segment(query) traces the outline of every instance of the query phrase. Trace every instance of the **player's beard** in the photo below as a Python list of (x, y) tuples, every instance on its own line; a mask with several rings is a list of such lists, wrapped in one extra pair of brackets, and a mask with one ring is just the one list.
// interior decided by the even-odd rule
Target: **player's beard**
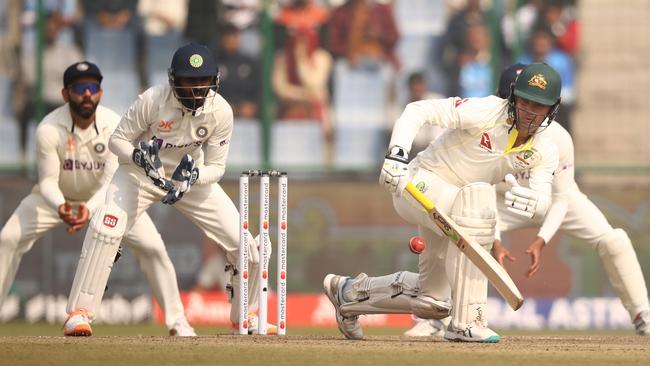
[(95, 102), (90, 98), (84, 98), (78, 103), (72, 100), (69, 100), (70, 107), (74, 112), (76, 114), (83, 118), (90, 118), (95, 112), (97, 108), (99, 101)]

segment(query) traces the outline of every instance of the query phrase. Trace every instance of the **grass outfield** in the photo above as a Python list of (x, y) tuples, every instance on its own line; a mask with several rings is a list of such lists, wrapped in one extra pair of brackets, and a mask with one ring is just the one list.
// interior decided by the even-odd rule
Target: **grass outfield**
[(135, 365), (139, 366), (184, 365), (342, 365), (502, 365), (611, 365), (615, 364), (634, 365), (650, 365), (650, 337), (636, 337), (630, 332), (502, 332), (502, 341), (497, 344), (476, 344), (454, 343), (432, 338), (417, 339), (398, 336), (404, 329), (368, 329), (366, 341), (345, 341), (334, 328), (293, 328), (287, 337), (259, 336), (248, 337), (225, 335), (226, 328), (197, 328), (202, 337), (186, 339), (166, 337), (164, 327), (147, 325), (129, 326), (94, 326), (95, 336), (88, 338), (70, 338), (61, 336), (60, 326), (39, 324), (9, 323), (0, 325), (0, 365)]

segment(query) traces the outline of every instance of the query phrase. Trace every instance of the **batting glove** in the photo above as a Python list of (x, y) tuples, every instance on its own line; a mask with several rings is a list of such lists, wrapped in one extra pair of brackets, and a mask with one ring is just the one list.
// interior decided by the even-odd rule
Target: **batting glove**
[(510, 190), (505, 193), (505, 201), (504, 201), (507, 210), (518, 215), (531, 219), (536, 216), (544, 216), (550, 205), (549, 199), (548, 197), (533, 190), (519, 185), (515, 177), (511, 174), (506, 174), (505, 181), (511, 186)]
[(379, 184), (395, 195), (401, 193), (408, 182), (408, 154), (404, 149), (398, 146), (394, 146), (386, 156), (382, 168), (379, 179)]

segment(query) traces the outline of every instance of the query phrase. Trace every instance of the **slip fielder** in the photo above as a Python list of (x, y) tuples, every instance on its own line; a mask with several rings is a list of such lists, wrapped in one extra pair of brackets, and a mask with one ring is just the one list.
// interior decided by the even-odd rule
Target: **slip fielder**
[[(108, 183), (117, 166), (117, 157), (108, 150), (108, 141), (119, 120), (119, 116), (109, 109), (99, 105), (102, 94), (101, 86), (102, 74), (95, 64), (84, 61), (69, 66), (64, 73), (62, 95), (66, 104), (49, 113), (39, 125), (36, 132), (38, 183), (11, 216), (0, 233), (0, 305), (2, 304), (10, 288), (23, 255), (32, 248), (34, 242), (55, 227), (65, 223), (70, 233), (80, 230), (103, 203)], [(146, 212), (125, 235), (124, 242), (134, 253), (152, 288), (153, 294), (165, 313), (165, 321), (171, 335), (188, 336), (196, 335), (186, 320), (178, 289), (175, 271), (166, 251), (161, 237)], [(90, 336), (90, 328), (77, 330)], [(110, 264), (116, 256), (113, 252)], [(66, 329), (66, 335), (71, 335)]]

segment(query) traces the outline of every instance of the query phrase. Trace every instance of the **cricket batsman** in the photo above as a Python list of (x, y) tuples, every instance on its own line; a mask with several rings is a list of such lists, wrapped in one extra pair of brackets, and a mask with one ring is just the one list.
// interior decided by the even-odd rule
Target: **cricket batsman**
[[(109, 149), (118, 156), (120, 164), (109, 185), (105, 197), (87, 231), (67, 306), (69, 316), (64, 325), (65, 331), (69, 332), (78, 327), (88, 328), (101, 301), (118, 243), (151, 205), (159, 201), (173, 206), (203, 231), (205, 235), (221, 246), (232, 269), (231, 303), (238, 304), (238, 278), (235, 274), (239, 255), (239, 215), (235, 206), (217, 182), (223, 177), (233, 126), (233, 112), (226, 100), (218, 94), (219, 74), (215, 59), (207, 47), (196, 44), (187, 44), (174, 53), (169, 71), (169, 83), (155, 86), (147, 90), (131, 105), (110, 138)], [(257, 304), (257, 271), (259, 259), (256, 239), (250, 237), (251, 278), (250, 303)], [(238, 306), (232, 306), (230, 317), (233, 323), (238, 322)], [(256, 329), (256, 319), (250, 318), (249, 331)], [(275, 329), (270, 326), (269, 334)]]
[[(629, 313), (638, 335), (650, 335), (650, 314), (645, 281), (637, 258), (629, 238), (623, 230), (612, 228), (598, 208), (580, 191), (574, 178), (575, 167), (573, 141), (568, 132), (558, 122), (552, 122), (546, 130), (558, 147), (559, 163), (552, 186), (553, 193), (549, 211), (544, 219), (537, 218), (526, 220), (498, 206), (497, 235), (501, 232), (528, 227), (539, 227), (537, 237), (527, 250), (531, 257), (531, 265), (526, 276), (532, 276), (541, 268), (541, 254), (543, 249), (559, 229), (569, 235), (586, 241), (599, 253), (611, 283), (626, 309)], [(508, 100), (511, 90), (511, 85), (526, 65), (515, 64), (504, 70), (501, 76), (497, 96)], [(442, 323), (436, 320), (418, 319), (415, 325), (404, 334), (410, 336), (428, 336), (440, 334)], [(500, 239), (496, 239), (492, 250), (496, 259), (503, 265), (505, 259), (516, 260), (501, 243)], [(504, 182), (497, 184), (497, 202), (503, 199), (507, 186)], [(519, 185), (528, 186), (528, 171), (516, 176)]]
[[(418, 226), (419, 234), (428, 243), (419, 258), (419, 273), (400, 272), (380, 277), (369, 277), (363, 273), (354, 278), (328, 274), (324, 280), (324, 291), (334, 305), (339, 329), (347, 338), (360, 340), (363, 336), (358, 317), (362, 314), (383, 313), (411, 313), (423, 319), (441, 319), (452, 316), (444, 337), (453, 341), (494, 343), (501, 339), (489, 326), (486, 318), (487, 278), (443, 234), (425, 212), (403, 195), (404, 186), (410, 181), (443, 212), (448, 214), (463, 230), (489, 252), (495, 239), (497, 204), (493, 185), (503, 180), (506, 174), (530, 170), (530, 188), (514, 186), (506, 193), (505, 205), (508, 211), (525, 218), (544, 217), (551, 201), (551, 182), (558, 163), (558, 149), (544, 130), (554, 118), (560, 103), (561, 80), (556, 71), (541, 62), (526, 67), (516, 80), (513, 97), (507, 100), (492, 96), (483, 98), (426, 100), (410, 103), (396, 122), (379, 180), (393, 195), (394, 208), (402, 218)], [(426, 123), (448, 129), (408, 164), (408, 153), (417, 131)]]
[[(99, 105), (102, 95), (101, 82), (103, 78), (99, 68), (93, 63), (82, 61), (69, 66), (64, 73), (62, 94), (65, 104), (48, 114), (39, 125), (36, 132), (38, 183), (11, 216), (0, 233), (0, 307), (12, 284), (23, 255), (31, 249), (35, 241), (52, 229), (62, 224), (68, 225), (67, 232), (73, 233), (83, 228), (103, 204), (108, 182), (118, 165), (117, 157), (107, 149), (109, 138), (119, 122), (119, 116), (111, 110)], [(132, 249), (152, 288), (153, 294), (165, 313), (165, 322), (172, 336), (197, 336), (185, 318), (176, 279), (176, 274), (161, 237), (149, 216), (145, 212), (125, 234), (124, 243)], [(92, 335), (90, 327), (65, 328), (65, 335)], [(103, 293), (106, 283), (95, 289)], [(117, 252), (112, 252), (111, 266)], [(115, 244), (116, 249), (120, 244), (119, 239)]]

